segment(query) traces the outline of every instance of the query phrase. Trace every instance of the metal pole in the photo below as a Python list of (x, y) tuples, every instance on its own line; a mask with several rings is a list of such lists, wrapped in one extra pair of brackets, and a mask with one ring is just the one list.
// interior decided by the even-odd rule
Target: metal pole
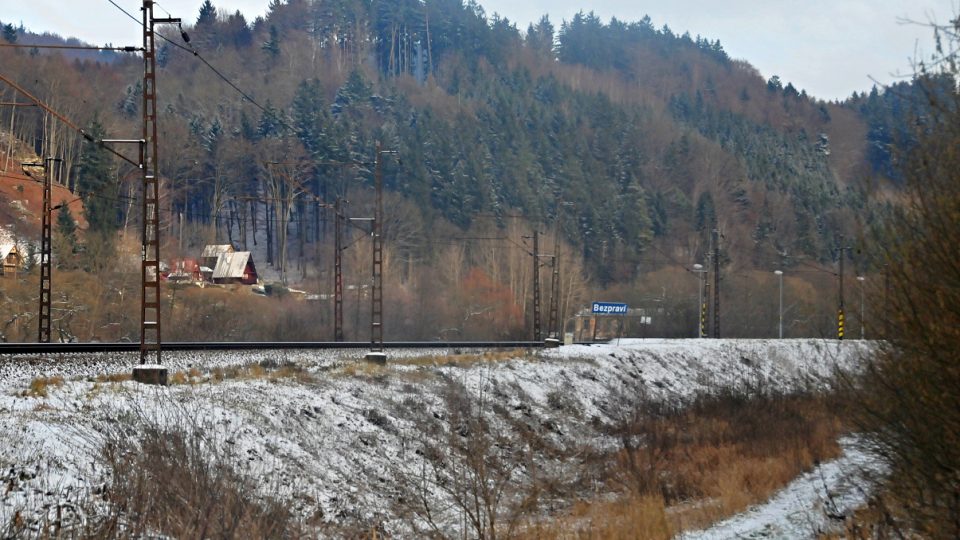
[(534, 229), (533, 236), (533, 341), (541, 341), (542, 337), (541, 328), (541, 321), (540, 304), (541, 300), (540, 295), (539, 268), (539, 231)]
[(864, 286), (865, 276), (858, 276), (857, 279), (860, 283), (860, 318), (861, 340), (865, 340), (865, 311), (864, 290)]
[(341, 199), (337, 197), (334, 205), (335, 213), (335, 250), (334, 259), (335, 273), (334, 296), (335, 342), (343, 341), (343, 298), (342, 263), (342, 232)]
[(884, 323), (884, 338), (889, 339), (891, 331), (891, 316), (890, 293), (890, 270), (889, 265), (885, 264), (884, 275), (884, 294), (883, 309), (884, 313), (883, 317)]
[(713, 306), (714, 332), (714, 338), (720, 338), (720, 279), (719, 232), (718, 228), (713, 230), (714, 242), (714, 288), (713, 293), (714, 297)]
[(697, 308), (698, 318), (698, 338), (703, 338), (702, 311), (703, 313), (703, 277), (704, 277), (702, 272), (700, 272), (697, 277), (698, 285), (698, 304)]
[(43, 162), (44, 171), (43, 188), (42, 217), (41, 240), (39, 314), (39, 322), (38, 343), (49, 343), (51, 338), (51, 273), (52, 267), (51, 260), (52, 182), (53, 168), (50, 163), (54, 158), (47, 157)]
[(182, 244), (183, 234), (183, 212), (179, 212), (178, 243), (178, 248), (181, 261), (183, 260)]
[(704, 337), (703, 325), (704, 311), (705, 310), (703, 297), (704, 291), (704, 277), (706, 270), (698, 263), (693, 265), (693, 269), (697, 276), (698, 286), (698, 292), (697, 315), (698, 319), (697, 326), (697, 333), (699, 339)]
[(778, 277), (779, 281), (779, 307), (778, 314), (779, 312), (778, 337), (779, 339), (783, 339), (783, 272), (780, 270), (776, 270), (775, 273)]
[(779, 339), (783, 339), (783, 276), (781, 271), (779, 282)]
[(701, 323), (702, 333), (704, 338), (710, 338), (708, 325), (709, 319), (709, 303), (711, 285), (706, 273), (704, 275), (704, 298), (703, 309), (701, 317)]
[[(142, 138), (140, 142), (139, 164), (142, 174), (142, 210), (141, 307), (140, 366), (134, 368), (133, 379), (140, 382), (165, 385), (167, 381), (167, 370), (159, 366), (161, 361), (160, 237), (158, 136), (157, 111), (155, 24), (177, 24), (181, 22), (179, 18), (153, 18), (154, 0), (143, 0), (143, 56), (144, 62), (142, 128)], [(155, 366), (144, 366), (152, 354)]]
[(700, 320), (699, 333), (701, 338), (707, 337), (707, 332), (706, 328), (708, 312), (708, 305), (707, 298), (709, 285), (707, 281), (707, 272), (705, 269), (700, 275), (699, 281), (701, 285), (702, 295), (700, 306)]
[(372, 224), (373, 238), (371, 302), (371, 347), (366, 359), (380, 363), (384, 363), (386, 359), (383, 347), (383, 320), (382, 273), (383, 269), (382, 238), (383, 206), (382, 193), (381, 144), (378, 140), (376, 144), (375, 169), (375, 214)]
[(149, 356), (154, 352), (155, 364), (161, 364), (161, 336), (159, 231), (160, 227), (159, 201), (158, 141), (156, 78), (156, 54), (154, 24), (159, 23), (179, 23), (180, 19), (154, 19), (153, 14), (154, 0), (143, 0), (143, 48), (144, 68), (143, 91), (143, 126), (140, 159), (142, 174), (143, 199), (142, 210), (141, 323), (140, 364), (146, 364)]
[(844, 308), (844, 262), (845, 248), (843, 245), (844, 238), (841, 234), (840, 240), (841, 244), (839, 254), (840, 258), (839, 263), (839, 272), (838, 276), (839, 282), (838, 332), (837, 334), (839, 340), (843, 340), (844, 336), (845, 317)]
[(560, 236), (559, 215), (558, 213), (554, 244), (554, 251), (552, 259), (551, 294), (549, 313), (548, 332), (548, 336), (559, 340), (562, 336), (562, 329), (559, 328), (558, 321), (559, 285), (559, 260)]

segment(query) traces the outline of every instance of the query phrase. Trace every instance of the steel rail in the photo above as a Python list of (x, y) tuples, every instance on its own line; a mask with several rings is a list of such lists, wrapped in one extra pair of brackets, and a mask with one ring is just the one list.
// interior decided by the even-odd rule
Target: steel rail
[[(370, 341), (354, 342), (330, 342), (299, 341), (295, 342), (164, 342), (164, 350), (175, 351), (233, 351), (256, 350), (280, 350), (361, 349), (370, 348)], [(0, 355), (70, 353), (127, 352), (135, 352), (140, 350), (140, 344), (135, 342), (125, 343), (85, 343), (0, 343)], [(388, 349), (489, 348), (493, 349), (526, 348), (543, 348), (545, 343), (534, 341), (398, 341), (388, 342), (384, 341), (383, 346)]]

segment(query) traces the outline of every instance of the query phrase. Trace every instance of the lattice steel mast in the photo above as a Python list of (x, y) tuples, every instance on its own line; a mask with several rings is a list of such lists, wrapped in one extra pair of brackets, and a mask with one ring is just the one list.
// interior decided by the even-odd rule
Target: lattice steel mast
[(376, 198), (374, 219), (372, 224), (373, 246), (371, 303), (371, 344), (370, 351), (374, 353), (383, 353), (383, 307), (382, 284), (383, 263), (382, 238), (383, 205), (382, 196), (381, 143), (378, 141), (376, 145), (375, 168), (375, 194)]
[(142, 215), (141, 314), (140, 363), (145, 364), (152, 355), (157, 365), (161, 363), (160, 255), (160, 234), (157, 107), (155, 24), (180, 24), (180, 18), (153, 18), (154, 0), (143, 0), (143, 52), (144, 68), (143, 91), (143, 128), (140, 149), (140, 164), (142, 171)]
[(43, 163), (44, 170), (41, 234), (39, 310), (39, 320), (38, 343), (49, 343), (51, 339), (51, 300), (52, 266), (52, 185), (53, 169), (52, 162), (58, 162), (58, 159), (47, 157)]

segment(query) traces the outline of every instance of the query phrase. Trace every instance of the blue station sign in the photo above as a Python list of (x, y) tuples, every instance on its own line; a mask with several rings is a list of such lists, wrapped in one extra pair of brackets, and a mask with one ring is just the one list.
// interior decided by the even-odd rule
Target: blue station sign
[(624, 315), (628, 313), (628, 305), (624, 303), (596, 302), (592, 302), (592, 313), (595, 314), (618, 315)]

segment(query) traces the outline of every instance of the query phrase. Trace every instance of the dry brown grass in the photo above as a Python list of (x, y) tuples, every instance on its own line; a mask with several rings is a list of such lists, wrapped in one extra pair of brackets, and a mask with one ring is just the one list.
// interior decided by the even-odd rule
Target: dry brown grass
[(385, 367), (372, 362), (356, 361), (347, 364), (333, 374), (338, 374), (342, 376), (368, 378), (380, 375), (385, 372)]
[(614, 500), (602, 499), (580, 503), (550, 526), (538, 525), (527, 532), (524, 538), (669, 538), (679, 532), (704, 527), (765, 500), (820, 461), (836, 457), (840, 451), (837, 440), (844, 426), (840, 415), (844, 409), (835, 398), (812, 395), (785, 396), (757, 395), (750, 397), (730, 394), (703, 398), (686, 408), (678, 410), (651, 404), (640, 414), (631, 416), (628, 425), (613, 426), (623, 441), (642, 440), (641, 444), (629, 444), (600, 464), (610, 472), (604, 491), (622, 494)]
[(132, 374), (127, 372), (122, 373), (118, 373), (102, 375), (95, 377), (95, 381), (100, 383), (109, 382), (121, 382), (128, 381), (132, 379)]
[(427, 368), (447, 366), (469, 367), (481, 364), (511, 361), (519, 359), (529, 359), (534, 356), (529, 350), (519, 349), (511, 350), (489, 351), (481, 353), (458, 354), (440, 355), (440, 354), (391, 359), (386, 366), (370, 362), (356, 361), (347, 363), (340, 368), (329, 373), (333, 377), (345, 377), (382, 380), (389, 373), (391, 377), (399, 381), (414, 384), (423, 383), (433, 378), (435, 374), (427, 369), (405, 370), (390, 371), (389, 365), (397, 365), (421, 368)]
[(300, 383), (307, 384), (315, 381), (314, 376), (301, 366), (291, 363), (279, 363), (267, 361), (243, 366), (220, 367), (214, 368), (205, 374), (194, 368), (185, 372), (177, 372), (170, 377), (171, 384), (187, 384), (216, 383), (228, 380), (258, 380), (277, 381), (289, 379), (293, 379)]
[(533, 354), (527, 349), (512, 349), (508, 350), (486, 351), (481, 353), (434, 355), (428, 355), (406, 358), (400, 358), (390, 362), (394, 364), (416, 366), (455, 366), (468, 367), (476, 364), (500, 362), (532, 358)]
[(190, 368), (190, 370), (174, 372), (169, 378), (168, 382), (172, 385), (183, 385), (185, 384), (194, 385), (202, 381), (204, 376), (202, 372), (196, 368)]
[(549, 523), (538, 523), (519, 534), (518, 538), (523, 539), (606, 540), (669, 540), (676, 532), (668, 520), (664, 502), (661, 498), (654, 496), (631, 496), (612, 501), (601, 501), (590, 503), (579, 503), (574, 506), (567, 516)]
[[(750, 505), (767, 499), (797, 476), (811, 469), (816, 463), (836, 457), (840, 452), (837, 440), (844, 427), (831, 398), (807, 395), (791, 396), (758, 395), (750, 399), (730, 395), (704, 399), (679, 415), (655, 419), (649, 427), (654, 434), (651, 439), (660, 449), (638, 449), (648, 464), (667, 471), (659, 480), (657, 488), (671, 507), (670, 519), (677, 528), (701, 527), (743, 510)], [(622, 466), (630, 467), (631, 460), (621, 454)], [(693, 500), (706, 504), (681, 504)]]
[(36, 378), (31, 381), (28, 389), (22, 394), (25, 396), (36, 397), (40, 397), (44, 398), (48, 396), (49, 389), (52, 387), (58, 387), (64, 385), (64, 378), (57, 376), (52, 377), (40, 377)]

